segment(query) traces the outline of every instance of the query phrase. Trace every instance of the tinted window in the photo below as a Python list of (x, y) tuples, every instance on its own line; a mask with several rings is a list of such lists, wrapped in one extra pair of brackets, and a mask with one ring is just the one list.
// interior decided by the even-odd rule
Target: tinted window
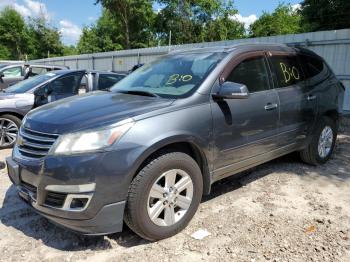
[(78, 88), (80, 84), (81, 78), (83, 76), (79, 75), (71, 75), (65, 77), (59, 78), (53, 81), (52, 82), (51, 84), (52, 94), (74, 94), (78, 93)]
[(20, 77), (21, 77), (22, 73), (22, 67), (14, 67), (6, 69), (3, 72), (5, 78)]
[(100, 74), (99, 76), (97, 89), (102, 90), (108, 89), (116, 83), (120, 81), (125, 76), (120, 75)]
[(266, 64), (264, 57), (257, 57), (255, 58), (248, 59), (242, 62), (236, 67), (234, 69), (230, 74), (226, 80), (227, 81), (234, 82), (246, 85), (250, 92), (256, 92), (265, 90), (269, 89), (269, 76)]
[(303, 66), (308, 77), (310, 77), (310, 78), (320, 74), (325, 68), (326, 67), (323, 61), (320, 59), (316, 57), (312, 57), (307, 55), (301, 55), (301, 62)]
[(176, 54), (163, 57), (149, 64), (146, 64), (130, 74), (113, 86), (112, 91), (115, 92), (138, 91), (143, 91), (151, 93), (167, 98), (178, 98), (187, 97), (195, 91), (205, 79), (208, 74), (214, 69), (217, 64), (227, 54), (223, 53), (190, 53), (186, 54)]
[(303, 80), (304, 80), (303, 72), (296, 56), (274, 56), (270, 58), (272, 59), (271, 60), (276, 73), (279, 88), (280, 87), (284, 87), (294, 85), (298, 83)]

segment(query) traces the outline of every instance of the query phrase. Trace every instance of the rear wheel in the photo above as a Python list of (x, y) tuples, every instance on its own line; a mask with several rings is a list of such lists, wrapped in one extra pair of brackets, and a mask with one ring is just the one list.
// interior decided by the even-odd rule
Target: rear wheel
[(322, 164), (326, 162), (331, 156), (333, 152), (335, 145), (337, 135), (337, 131), (336, 124), (331, 118), (327, 117), (323, 117), (320, 121), (316, 129), (316, 131), (308, 147), (301, 151), (300, 154), (301, 157), (304, 162), (314, 165)]
[(153, 241), (173, 236), (185, 228), (195, 213), (201, 200), (203, 187), (202, 175), (200, 169), (197, 164), (188, 154), (178, 152), (164, 154), (156, 158), (143, 168), (133, 180), (130, 186), (125, 214), (125, 221), (130, 228), (136, 233), (142, 237)]
[(21, 124), (21, 120), (17, 117), (12, 115), (3, 115), (1, 116), (0, 117), (0, 149), (10, 148), (11, 147), (15, 144), (19, 129)]

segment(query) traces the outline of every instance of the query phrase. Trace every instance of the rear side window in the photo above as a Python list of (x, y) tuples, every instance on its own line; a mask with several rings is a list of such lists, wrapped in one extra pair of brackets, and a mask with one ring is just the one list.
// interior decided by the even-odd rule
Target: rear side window
[(325, 63), (320, 59), (319, 58), (306, 55), (301, 55), (300, 58), (303, 66), (308, 78), (311, 78), (320, 74), (325, 70), (327, 69)]
[(280, 88), (289, 86), (294, 85), (305, 79), (300, 63), (298, 61), (297, 56), (273, 56), (269, 59), (271, 59), (277, 79), (278, 83), (278, 87), (280, 87)]
[(104, 90), (109, 88), (115, 84), (116, 83), (120, 81), (123, 77), (122, 75), (113, 75), (101, 74), (99, 75), (98, 84), (98, 90)]
[(265, 59), (264, 57), (253, 57), (255, 58), (250, 58), (242, 62), (237, 66), (233, 70), (227, 78), (226, 81), (238, 83), (246, 85), (250, 93), (257, 92), (267, 90), (269, 89), (269, 76)]

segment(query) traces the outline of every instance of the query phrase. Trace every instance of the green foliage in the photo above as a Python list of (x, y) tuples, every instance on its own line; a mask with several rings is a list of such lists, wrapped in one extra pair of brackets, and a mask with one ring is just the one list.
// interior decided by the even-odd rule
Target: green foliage
[(262, 16), (250, 26), (250, 33), (252, 37), (258, 37), (278, 35), (289, 34), (294, 34), (303, 32), (301, 25), (301, 18), (300, 14), (292, 9), (291, 5), (280, 4), (273, 13), (264, 12)]
[(78, 51), (76, 47), (72, 45), (68, 46), (64, 46), (63, 50), (63, 54), (64, 56), (77, 55), (78, 53)]
[(63, 55), (64, 46), (63, 45), (60, 38), (60, 34), (57, 29), (49, 26), (44, 19), (40, 18), (36, 19), (31, 19), (28, 26), (28, 30), (30, 38), (30, 52), (29, 56), (31, 59), (36, 58), (41, 58), (50, 56), (50, 57)]
[(158, 3), (163, 5), (164, 7), (159, 13), (156, 18), (156, 29), (157, 35), (163, 44), (167, 43), (170, 30), (172, 34), (172, 43), (175, 44), (192, 43), (206, 41), (215, 41), (233, 39), (242, 37), (244, 34), (244, 25), (233, 19), (233, 16), (239, 12), (233, 7), (232, 1), (208, 0), (200, 0), (196, 1), (190, 0), (184, 0), (180, 1), (172, 0), (159, 0)]
[(43, 58), (49, 56), (58, 56), (63, 54), (64, 47), (61, 41), (59, 31), (55, 28), (53, 28), (48, 25), (44, 19), (31, 19), (28, 24), (19, 13), (10, 7), (6, 7), (3, 11), (0, 12), (0, 59), (13, 59), (15, 60)]
[(0, 59), (23, 59), (29, 39), (27, 30), (26, 25), (23, 18), (14, 10), (11, 8), (7, 7), (2, 11), (0, 13)]
[(301, 11), (302, 19), (303, 23), (307, 25), (307, 31), (314, 31), (331, 30), (349, 28), (350, 26), (350, 18), (349, 20), (350, 12), (350, 0), (305, 0), (301, 3), (302, 7)]
[[(153, 27), (153, 23), (155, 16), (152, 7), (152, 0), (97, 0), (96, 3), (101, 3), (102, 6), (109, 11), (115, 22), (118, 30), (113, 33), (117, 33), (120, 40), (119, 43), (123, 49), (138, 48), (150, 46), (154, 43)], [(107, 43), (109, 44), (113, 44), (113, 41)]]
[(83, 28), (83, 31), (77, 46), (77, 49), (80, 54), (98, 52), (113, 51), (122, 49), (124, 47), (120, 44), (123, 40), (121, 34), (121, 28), (117, 20), (112, 16), (110, 12), (106, 10), (103, 10), (102, 15), (98, 20), (95, 25), (87, 26)]

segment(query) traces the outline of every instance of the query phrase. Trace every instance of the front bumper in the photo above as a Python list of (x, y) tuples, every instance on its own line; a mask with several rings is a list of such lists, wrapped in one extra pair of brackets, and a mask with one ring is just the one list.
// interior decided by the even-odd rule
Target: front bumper
[[(19, 194), (21, 198), (39, 213), (55, 223), (84, 234), (96, 235), (113, 233), (122, 231), (124, 210), (128, 187), (130, 182), (126, 171), (127, 165), (121, 165), (115, 156), (116, 152), (104, 152), (87, 155), (82, 155), (54, 157), (48, 156), (39, 161), (26, 159), (20, 159), (15, 147), (13, 151), (13, 157), (6, 159), (10, 180), (16, 185)], [(91, 196), (91, 197), (84, 208), (73, 209), (65, 207), (68, 198), (80, 197), (78, 196)], [(61, 200), (56, 207), (56, 202), (47, 202), (50, 197), (55, 201)]]

